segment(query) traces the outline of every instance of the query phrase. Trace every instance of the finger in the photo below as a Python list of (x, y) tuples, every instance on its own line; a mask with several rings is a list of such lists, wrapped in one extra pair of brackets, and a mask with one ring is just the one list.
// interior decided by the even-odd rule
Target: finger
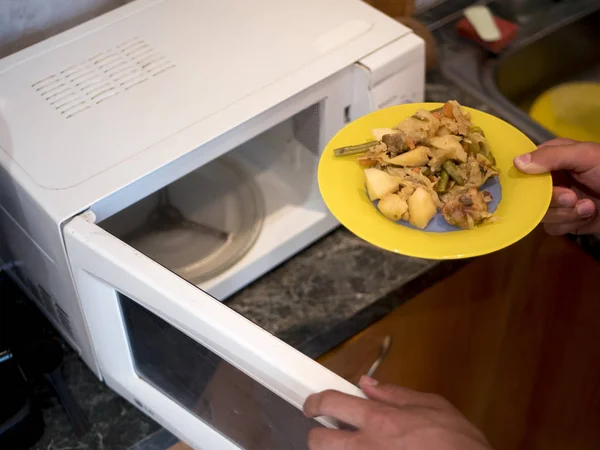
[(396, 407), (413, 406), (419, 406), (437, 408), (449, 405), (444, 399), (434, 394), (424, 393), (399, 386), (390, 384), (380, 384), (371, 378), (363, 375), (359, 383), (361, 388), (368, 398)]
[(589, 222), (585, 221), (577, 221), (579, 222), (574, 222), (562, 224), (545, 224), (544, 227), (545, 231), (550, 235), (555, 236), (560, 236), (568, 234), (579, 234), (578, 229), (583, 227)]
[(595, 217), (598, 213), (597, 208), (593, 201), (586, 199), (578, 200), (574, 208), (549, 208), (542, 222), (546, 224), (567, 224), (576, 222), (582, 220), (588, 220)]
[(595, 217), (598, 213), (596, 205), (592, 200), (588, 199), (582, 199), (577, 202), (575, 209), (577, 210), (578, 214), (581, 219), (591, 219)]
[(325, 428), (314, 428), (309, 432), (308, 439), (308, 446), (309, 450), (352, 450), (353, 446), (352, 441), (355, 437), (355, 433), (348, 431), (344, 431)]
[(578, 198), (576, 193), (572, 190), (567, 188), (559, 187), (554, 187), (550, 207), (557, 208), (574, 208), (577, 202)]
[(575, 222), (559, 224), (545, 224), (544, 227), (547, 233), (551, 235), (558, 236), (568, 234), (582, 235), (600, 232), (600, 221), (587, 219)]
[(569, 145), (571, 145), (577, 143), (577, 141), (571, 139), (565, 138), (556, 138), (549, 141), (547, 141), (543, 143), (536, 148), (542, 148), (548, 146)]
[(332, 390), (327, 390), (320, 393), (310, 395), (305, 402), (303, 409), (306, 416), (309, 417), (329, 416), (354, 426), (361, 427), (365, 424), (369, 416), (375, 414), (378, 408), (377, 405), (369, 400)]
[(582, 219), (574, 206), (573, 208), (549, 208), (546, 214), (542, 220), (542, 223), (547, 224), (571, 224), (579, 221)]
[(525, 173), (532, 174), (539, 174), (562, 170), (570, 170), (579, 173), (587, 171), (600, 164), (600, 151), (594, 146), (584, 143), (576, 143), (568, 145), (550, 145), (539, 148), (533, 152), (524, 154), (514, 159), (514, 163), (516, 168)]
[(600, 221), (596, 220), (589, 220), (585, 221), (581, 221), (584, 222), (571, 233), (579, 235), (584, 235), (596, 233), (600, 233)]

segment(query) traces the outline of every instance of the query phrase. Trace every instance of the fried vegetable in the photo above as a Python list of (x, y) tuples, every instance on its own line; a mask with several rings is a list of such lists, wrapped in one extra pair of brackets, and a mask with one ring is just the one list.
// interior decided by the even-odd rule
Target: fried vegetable
[(457, 185), (462, 186), (463, 186), (465, 182), (461, 175), (460, 174), (456, 165), (452, 161), (448, 160), (443, 163), (442, 167), (447, 174), (455, 181)]
[(467, 153), (470, 154), (475, 154), (479, 153), (480, 149), (479, 144), (476, 138), (473, 134), (469, 134), (467, 137)]
[(401, 219), (404, 214), (408, 211), (408, 204), (406, 200), (402, 198), (399, 194), (393, 193), (395, 194), (389, 194), (383, 197), (378, 203), (378, 208), (383, 215), (387, 218), (393, 221), (397, 221)]
[(469, 130), (471, 134), (472, 133), (477, 133), (484, 137), (485, 139), (485, 135), (483, 131), (480, 127), (472, 125)]
[(377, 128), (372, 130), (375, 141), (336, 150), (335, 155), (340, 156), (358, 154), (357, 162), (364, 168), (366, 189), (371, 200), (379, 200), (377, 207), (384, 216), (393, 221), (404, 220), (421, 229), (425, 228), (440, 208), (447, 222), (465, 228), (472, 228), (483, 222), (490, 223), (496, 219), (487, 209), (487, 205), (492, 199), (490, 193), (478, 191), (490, 177), (498, 176), (494, 156), (482, 129), (472, 124), (470, 113), (455, 101), (449, 101), (442, 106), (432, 111), (420, 109), (393, 128)]
[(444, 162), (448, 160), (453, 160), (461, 162), (465, 162), (467, 159), (467, 155), (460, 142), (460, 137), (452, 135), (448, 135), (444, 136), (438, 136), (430, 138), (428, 142), (433, 148), (432, 152), (433, 156), (428, 164), (434, 172), (438, 171)]
[(402, 131), (407, 136), (417, 145), (421, 143), (431, 135), (433, 135), (437, 129), (437, 123), (425, 120), (421, 120), (413, 116), (407, 118), (396, 126), (395, 129)]
[(422, 187), (418, 187), (413, 193), (408, 200), (409, 223), (418, 228), (421, 229), (425, 228), (437, 212), (437, 207), (432, 197), (428, 191)]
[(480, 150), (480, 154), (485, 157), (494, 165), (496, 164), (496, 160), (494, 156), (491, 151), (490, 147), (486, 140), (483, 141), (479, 143)]
[(393, 158), (388, 159), (383, 161), (387, 162), (385, 163), (406, 167), (416, 167), (423, 166), (427, 164), (429, 160), (429, 156), (430, 152), (427, 148), (428, 147), (420, 146), (413, 150), (403, 153)]
[(487, 193), (480, 192), (475, 188), (465, 189), (459, 188), (449, 194), (442, 209), (442, 213), (446, 221), (450, 224), (465, 229), (471, 229), (480, 224), (491, 217), (487, 204), (491, 200), (491, 196)]
[(398, 191), (400, 183), (397, 178), (381, 170), (374, 168), (368, 168), (364, 170), (366, 187), (368, 195), (371, 201), (382, 198), (387, 195)]
[(388, 134), (384, 135), (381, 140), (390, 150), (394, 150), (398, 153), (408, 150), (408, 146), (405, 141), (404, 134), (400, 132), (394, 132), (396, 133)]
[(381, 143), (378, 141), (371, 141), (365, 143), (352, 146), (348, 146), (339, 148), (334, 150), (334, 156), (347, 156), (357, 154), (364, 153)]
[(427, 110), (421, 108), (412, 116), (417, 119), (422, 121), (427, 122), (427, 133), (429, 137), (435, 136), (440, 126), (440, 120), (431, 112)]
[[(459, 104), (454, 100), (449, 100), (444, 107), (452, 110), (452, 115), (451, 117), (455, 120), (458, 127), (458, 134), (465, 136), (468, 134), (471, 126), (470, 118), (470, 114), (461, 108)], [(450, 104), (450, 107), (446, 106)]]
[(451, 103), (449, 102), (448, 102), (442, 107), (442, 111), (445, 117), (453, 119), (454, 117), (453, 108)]
[(372, 129), (371, 132), (374, 138), (378, 141), (382, 141), (383, 136), (390, 134), (399, 133), (399, 131), (394, 130), (390, 128), (375, 128), (377, 129)]
[(466, 160), (466, 154), (461, 144), (461, 138), (457, 136), (451, 135), (447, 135), (445, 136), (435, 136), (429, 139), (428, 142), (432, 147), (442, 150), (448, 150), (452, 152), (453, 158), (451, 159), (462, 160)]
[(448, 173), (444, 170), (442, 170), (440, 174), (440, 176), (436, 186), (436, 191), (439, 193), (445, 193), (448, 187), (449, 177)]
[(363, 159), (359, 159), (358, 162), (362, 167), (373, 167), (377, 165), (378, 163), (377, 161), (369, 158), (365, 158)]

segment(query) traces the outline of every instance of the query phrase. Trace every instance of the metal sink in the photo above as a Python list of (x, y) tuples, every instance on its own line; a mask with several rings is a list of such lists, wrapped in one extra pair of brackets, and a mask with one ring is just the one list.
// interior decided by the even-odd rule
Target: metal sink
[[(451, 81), (489, 106), (494, 112), (519, 128), (538, 144), (554, 137), (549, 131), (531, 119), (527, 113), (534, 99), (546, 89), (569, 80), (600, 80), (600, 0), (565, 0), (561, 2), (550, 2), (523, 18), (518, 16), (511, 19), (521, 23), (518, 38), (498, 56), (490, 54), (473, 43), (456, 35), (455, 23), (463, 14), (458, 9), (452, 14), (430, 25), (440, 47), (440, 64), (443, 74)], [(484, 2), (497, 14), (506, 4), (501, 1)]]

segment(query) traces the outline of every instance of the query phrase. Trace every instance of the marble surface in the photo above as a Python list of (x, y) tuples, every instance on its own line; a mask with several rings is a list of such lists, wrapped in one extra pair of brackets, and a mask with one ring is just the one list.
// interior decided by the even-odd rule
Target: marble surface
[(92, 426), (90, 431), (80, 438), (75, 435), (66, 414), (58, 401), (44, 384), (38, 384), (37, 396), (43, 395), (46, 399), (42, 409), (46, 428), (41, 440), (34, 446), (32, 450), (117, 450), (126, 449), (137, 442), (159, 430), (161, 427), (143, 414), (135, 407), (124, 400), (97, 379), (93, 373), (85, 366), (76, 354), (70, 352), (65, 355), (63, 374), (73, 395), (87, 416)]
[[(58, 335), (51, 325), (39, 311), (12, 282), (4, 273), (0, 272), (0, 324), (3, 345), (8, 345), (29, 381), (33, 405), (42, 410), (45, 423), (45, 430), (41, 439), (31, 449), (36, 450), (116, 450), (125, 449), (161, 428), (158, 425), (101, 383), (82, 361)], [(87, 434), (80, 438), (75, 435), (67, 416), (52, 389), (36, 366), (32, 367), (27, 365), (26, 361), (41, 359), (35, 353), (27, 351), (30, 344), (56, 338), (62, 346), (64, 356), (61, 372), (69, 389), (91, 424), (91, 429)], [(5, 450), (21, 450), (16, 447)]]

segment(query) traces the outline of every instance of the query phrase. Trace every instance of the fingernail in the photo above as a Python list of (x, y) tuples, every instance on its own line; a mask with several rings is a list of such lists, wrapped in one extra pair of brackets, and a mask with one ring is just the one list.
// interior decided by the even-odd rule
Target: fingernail
[(542, 166), (538, 163), (533, 161), (532, 155), (531, 153), (527, 153), (514, 158), (514, 165), (521, 171), (530, 174), (539, 174), (548, 172), (547, 168)]
[(578, 215), (582, 218), (586, 218), (590, 217), (594, 214), (595, 210), (595, 206), (589, 201), (585, 201), (580, 204), (576, 207)]
[(378, 383), (378, 381), (373, 378), (369, 377), (370, 376), (363, 375), (360, 380), (361, 384), (364, 384), (370, 386), (376, 386)]
[(574, 207), (577, 200), (575, 196), (569, 193), (566, 193), (561, 195), (558, 198), (558, 202), (559, 206), (566, 207)]
[(517, 157), (516, 159), (520, 164), (524, 165), (528, 165), (530, 164), (532, 160), (532, 156), (530, 153), (526, 153)]

